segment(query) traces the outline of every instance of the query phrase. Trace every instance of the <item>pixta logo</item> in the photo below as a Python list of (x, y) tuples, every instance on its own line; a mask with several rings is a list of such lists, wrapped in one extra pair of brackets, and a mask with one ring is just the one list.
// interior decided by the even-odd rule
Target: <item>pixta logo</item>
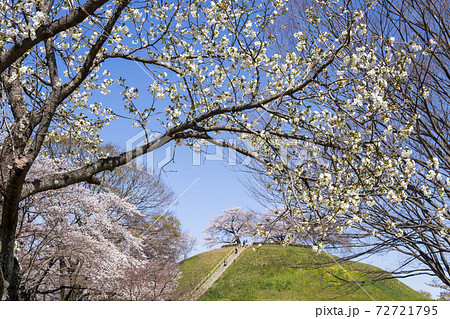
[[(156, 171), (161, 169), (171, 161), (173, 153), (173, 145), (168, 143), (171, 138), (156, 134), (149, 134), (145, 131), (141, 131), (130, 138), (126, 140), (126, 152), (130, 158), (128, 160), (134, 159), (135, 164), (146, 173), (151, 175)], [(135, 157), (135, 154), (142, 154), (142, 155)], [(156, 152), (158, 156), (155, 155)]]
[[(170, 142), (170, 138), (164, 136), (160, 134), (149, 134), (145, 131), (141, 131), (126, 140), (126, 151), (134, 162), (142, 170), (151, 175), (155, 172), (161, 170), (168, 164), (173, 161), (175, 154), (175, 142)], [(183, 151), (183, 160), (189, 161), (192, 166), (197, 166), (206, 165), (206, 162), (213, 161), (222, 161), (231, 166), (241, 165), (245, 166), (250, 164), (252, 160), (251, 156), (240, 154), (237, 149), (245, 149), (250, 153), (255, 150), (250, 141), (235, 139), (223, 139), (219, 138), (213, 143), (207, 141), (199, 140), (195, 141), (189, 149), (188, 159)], [(139, 153), (143, 155), (134, 156)]]

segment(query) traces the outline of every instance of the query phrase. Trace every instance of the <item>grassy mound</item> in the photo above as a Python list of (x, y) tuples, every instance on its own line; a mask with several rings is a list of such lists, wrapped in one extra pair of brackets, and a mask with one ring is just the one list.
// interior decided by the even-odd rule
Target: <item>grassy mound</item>
[(207, 276), (212, 269), (222, 260), (222, 258), (234, 248), (226, 247), (213, 250), (193, 256), (181, 262), (181, 266), (182, 276), (179, 282), (178, 289), (179, 293), (183, 293), (188, 291), (197, 285), (201, 280)]
[[(380, 269), (366, 264), (349, 262), (339, 265), (333, 263), (333, 259), (325, 253), (319, 255), (306, 248), (291, 246), (284, 247), (277, 245), (266, 245), (254, 252), (251, 248), (243, 252), (239, 257), (214, 284), (200, 300), (370, 300), (374, 299), (378, 301), (391, 300), (430, 300), (396, 279), (384, 280), (366, 284), (361, 287), (353, 282), (353, 279), (360, 280), (366, 280), (373, 277), (374, 272), (381, 272)], [(203, 253), (185, 260), (182, 264), (183, 277), (180, 284), (180, 289), (188, 289), (200, 281), (229, 251), (231, 247), (227, 247)], [(331, 262), (329, 267), (324, 268), (313, 267), (318, 262)], [(337, 280), (338, 277), (347, 281)]]

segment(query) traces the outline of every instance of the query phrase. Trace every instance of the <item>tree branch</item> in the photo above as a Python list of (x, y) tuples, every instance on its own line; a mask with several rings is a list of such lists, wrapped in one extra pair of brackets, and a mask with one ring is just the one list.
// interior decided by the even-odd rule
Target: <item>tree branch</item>
[(34, 38), (28, 37), (18, 42), (6, 52), (0, 56), (0, 74), (4, 72), (9, 67), (36, 44), (42, 41), (52, 37), (60, 32), (68, 29), (82, 22), (85, 18), (94, 13), (97, 9), (109, 0), (88, 0), (85, 4), (75, 9), (65, 16), (48, 25), (41, 25), (36, 31)]
[(135, 158), (157, 149), (172, 140), (174, 138), (167, 135), (164, 135), (146, 144), (129, 151), (121, 153), (120, 155), (98, 160), (91, 164), (68, 172), (49, 175), (29, 181), (26, 181), (21, 193), (21, 200), (36, 193), (53, 189), (59, 189), (74, 184), (82, 182), (95, 182), (94, 175), (105, 170), (112, 170), (131, 161)]

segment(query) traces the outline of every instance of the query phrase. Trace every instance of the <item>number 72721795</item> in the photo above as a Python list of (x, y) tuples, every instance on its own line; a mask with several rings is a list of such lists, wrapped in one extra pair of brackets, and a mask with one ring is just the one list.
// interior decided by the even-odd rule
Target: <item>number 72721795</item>
[(413, 306), (390, 306), (384, 305), (386, 306), (377, 306), (377, 316), (380, 315), (388, 316), (391, 315), (407, 315), (411, 316), (426, 315), (434, 316), (438, 314), (437, 306), (421, 306), (417, 305)]

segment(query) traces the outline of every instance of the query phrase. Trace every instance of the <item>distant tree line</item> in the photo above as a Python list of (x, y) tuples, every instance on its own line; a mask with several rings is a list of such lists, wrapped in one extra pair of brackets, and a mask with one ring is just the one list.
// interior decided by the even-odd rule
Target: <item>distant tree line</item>
[(293, 244), (299, 244), (316, 248), (323, 242), (331, 246), (338, 247), (348, 246), (349, 242), (342, 235), (329, 233), (325, 236), (320, 232), (320, 228), (311, 223), (306, 223), (301, 219), (276, 210), (271, 210), (261, 214), (251, 211), (245, 211), (238, 207), (232, 207), (227, 209), (221, 214), (216, 216), (211, 219), (208, 226), (204, 231), (207, 237), (203, 243), (211, 247), (220, 244), (236, 244), (240, 245), (245, 241), (249, 242), (268, 243), (279, 243), (284, 245)]

